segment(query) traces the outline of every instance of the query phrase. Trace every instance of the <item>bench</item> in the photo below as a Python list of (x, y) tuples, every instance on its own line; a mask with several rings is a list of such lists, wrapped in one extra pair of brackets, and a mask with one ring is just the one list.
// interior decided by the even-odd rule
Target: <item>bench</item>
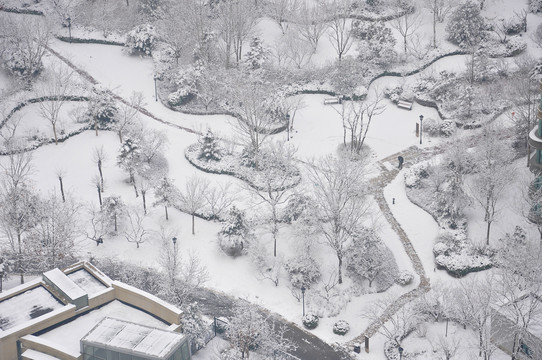
[(341, 104), (342, 102), (342, 98), (340, 97), (332, 97), (330, 98), (325, 98), (324, 101), (324, 105), (331, 104)]
[(413, 103), (409, 101), (401, 100), (399, 100), (397, 104), (398, 107), (403, 108), (409, 110), (413, 109), (412, 108)]

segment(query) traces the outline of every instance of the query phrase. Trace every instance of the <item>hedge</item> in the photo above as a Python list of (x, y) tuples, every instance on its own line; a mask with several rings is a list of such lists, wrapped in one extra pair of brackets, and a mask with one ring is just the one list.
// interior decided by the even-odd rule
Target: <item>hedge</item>
[(73, 37), (68, 37), (60, 35), (55, 35), (55, 36), (58, 40), (70, 43), (78, 43), (99, 44), (106, 45), (121, 46), (125, 46), (124, 42), (115, 41), (111, 40), (99, 39), (88, 39)]

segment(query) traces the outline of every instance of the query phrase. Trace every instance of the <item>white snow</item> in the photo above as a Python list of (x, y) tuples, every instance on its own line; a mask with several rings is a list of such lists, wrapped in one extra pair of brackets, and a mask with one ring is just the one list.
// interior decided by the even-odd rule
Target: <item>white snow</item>
[(146, 313), (135, 308), (124, 304), (119, 301), (115, 300), (97, 309), (91, 311), (43, 334), (38, 337), (42, 338), (58, 344), (61, 344), (73, 351), (80, 353), (80, 345), (79, 341), (104, 318), (109, 317), (132, 321), (132, 322), (164, 330), (168, 328), (167, 324)]
[(48, 279), (50, 281), (71, 300), (80, 299), (88, 294), (82, 289), (73, 281), (69, 278), (63, 272), (57, 268), (44, 273), (43, 277)]
[(0, 329), (4, 330), (23, 324), (28, 321), (44, 314), (63, 307), (64, 305), (58, 300), (42, 286), (38, 286), (27, 291), (9, 298), (0, 302)]
[(107, 288), (107, 287), (91, 275), (88, 271), (84, 269), (80, 269), (67, 275), (70, 279), (87, 293), (90, 295), (101, 291)]

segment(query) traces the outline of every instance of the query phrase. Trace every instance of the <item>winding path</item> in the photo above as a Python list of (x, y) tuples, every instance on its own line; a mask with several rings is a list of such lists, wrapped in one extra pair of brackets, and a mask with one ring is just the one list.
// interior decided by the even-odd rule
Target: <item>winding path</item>
[(385, 323), (403, 306), (427, 292), (430, 288), (430, 281), (426, 274), (421, 261), (406, 233), (393, 215), (384, 197), (384, 188), (398, 175), (399, 171), (397, 168), (390, 170), (383, 164), (387, 162), (395, 163), (398, 156), (402, 156), (407, 159), (416, 159), (413, 163), (420, 161), (422, 157), (426, 157), (428, 153), (424, 153), (418, 148), (414, 146), (402, 152), (390, 156), (381, 160), (377, 163), (381, 170), (381, 175), (372, 180), (372, 184), (375, 189), (375, 198), (384, 216), (398, 236), (406, 251), (420, 280), (418, 287), (402, 295), (389, 305), (379, 317), (379, 318), (370, 324), (363, 333), (349, 342), (350, 347), (356, 344), (363, 344), (365, 336), (370, 338), (376, 334), (381, 326)]

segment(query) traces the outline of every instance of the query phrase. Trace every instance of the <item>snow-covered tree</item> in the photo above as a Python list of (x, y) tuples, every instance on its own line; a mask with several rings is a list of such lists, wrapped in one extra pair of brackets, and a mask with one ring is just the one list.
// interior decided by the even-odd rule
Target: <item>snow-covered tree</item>
[(118, 106), (114, 97), (113, 93), (106, 88), (99, 84), (97, 84), (92, 87), (87, 106), (87, 116), (90, 123), (94, 125), (95, 132), (98, 137), (98, 128), (106, 129), (110, 127), (113, 122), (117, 119)]
[(123, 143), (118, 156), (117, 157), (117, 164), (124, 170), (129, 173), (129, 181), (133, 186), (137, 198), (139, 195), (137, 187), (135, 180), (135, 174), (141, 168), (139, 167), (143, 165), (143, 161), (140, 147), (131, 138), (127, 138)]
[(446, 29), (449, 39), (460, 46), (469, 49), (478, 45), (484, 36), (484, 30), (485, 22), (480, 12), (480, 8), (479, 4), (473, 1), (467, 1), (459, 6), (452, 14), (447, 26)]
[(359, 46), (360, 49), (358, 57), (363, 61), (371, 62), (377, 65), (386, 66), (392, 63), (397, 55), (394, 50), (396, 40), (392, 33), (391, 29), (386, 26), (383, 22), (370, 22), (357, 20), (353, 22), (353, 36), (360, 41)]
[(369, 282), (369, 287), (372, 287), (374, 281), (380, 279), (381, 287), (385, 288), (391, 285), (397, 274), (397, 267), (394, 263), (393, 258), (393, 254), (386, 247), (376, 232), (372, 229), (363, 228), (359, 230), (353, 238), (352, 242), (348, 248), (346, 257), (347, 269), (354, 277), (365, 279)]
[(278, 24), (283, 34), (285, 34), (288, 29), (288, 25), (294, 18), (298, 11), (299, 5), (299, 0), (268, 0), (266, 5), (266, 12), (268, 16)]
[(76, 243), (75, 241), (79, 234), (78, 224), (79, 208), (77, 204), (69, 200), (64, 203), (57, 195), (53, 194), (50, 197), (39, 203), (39, 218), (36, 224), (30, 231), (26, 239), (30, 252), (31, 257), (29, 261), (34, 271), (38, 271), (43, 272), (57, 267), (62, 268), (68, 265), (74, 261), (76, 252)]
[(326, 15), (324, 10), (324, 6), (323, 2), (319, 1), (315, 4), (310, 1), (302, 0), (300, 6), (298, 13), (298, 28), (299, 34), (309, 42), (312, 46), (313, 51), (316, 51), (317, 46), (320, 39), (325, 32), (327, 26), (325, 22)]
[(420, 13), (416, 12), (411, 12), (407, 11), (404, 15), (400, 17), (395, 19), (391, 22), (391, 26), (398, 31), (403, 41), (403, 47), (405, 56), (407, 53), (407, 48), (408, 40), (417, 32), (421, 25)]
[(321, 276), (319, 265), (313, 257), (306, 253), (298, 255), (287, 260), (284, 265), (285, 269), (288, 274), (291, 285), (295, 288), (300, 289), (301, 287), (310, 288)]
[(217, 138), (209, 128), (206, 133), (202, 136), (198, 140), (200, 144), (200, 154), (199, 158), (204, 159), (208, 161), (219, 161), (222, 157), (222, 150), (218, 142)]
[(229, 210), (228, 216), (223, 224), (218, 236), (219, 244), (223, 251), (232, 256), (237, 256), (243, 254), (248, 246), (251, 239), (251, 230), (246, 218), (245, 212), (234, 206), (232, 206)]
[(268, 50), (264, 46), (261, 38), (257, 37), (253, 37), (250, 44), (250, 50), (246, 53), (245, 58), (245, 62), (250, 70), (254, 70), (262, 68), (267, 59)]
[(343, 57), (350, 49), (353, 43), (352, 31), (348, 14), (351, 4), (350, 0), (344, 1), (334, 0), (326, 5), (326, 11), (330, 16), (330, 20), (328, 23), (329, 30), (330, 30), (328, 35), (333, 47), (337, 53), (339, 61), (341, 61)]
[(452, 9), (453, 5), (451, 0), (424, 0), (423, 4), (425, 8), (426, 8), (431, 12), (432, 16), (433, 40), (433, 47), (435, 48), (437, 47), (436, 34), (436, 28), (437, 22), (442, 23), (447, 15)]
[(70, 69), (68, 70), (61, 66), (53, 68), (45, 82), (40, 87), (38, 93), (42, 96), (42, 100), (39, 103), (40, 114), (51, 124), (53, 131), (55, 142), (55, 144), (58, 144), (57, 130), (57, 124), (59, 120), (60, 111), (67, 102), (73, 87), (73, 82), (74, 72)]
[(487, 225), (486, 244), (489, 245), (490, 239), (490, 229), (492, 224), (497, 218), (502, 206), (500, 204), (505, 191), (509, 186), (514, 177), (515, 171), (512, 164), (513, 154), (511, 151), (506, 149), (506, 143), (495, 141), (495, 137), (503, 130), (500, 128), (485, 126), (479, 140), (474, 157), (477, 172), (470, 186), (470, 194), (482, 208), (484, 212), (484, 220)]
[(126, 131), (131, 127), (132, 127), (138, 118), (139, 113), (139, 109), (144, 106), (144, 99), (142, 93), (137, 92), (133, 92), (127, 102), (122, 101), (117, 104), (117, 110), (115, 114), (115, 119), (114, 128), (118, 135), (121, 143), (124, 141), (123, 136)]
[(232, 206), (234, 199), (230, 190), (231, 183), (222, 183), (217, 186), (210, 185), (207, 190), (204, 196), (206, 203), (206, 211), (209, 218), (214, 219), (222, 219), (226, 210)]
[(127, 208), (126, 214), (127, 226), (123, 233), (123, 237), (124, 236), (128, 242), (132, 242), (136, 243), (136, 247), (139, 248), (140, 244), (143, 243), (151, 237), (151, 231), (144, 225), (145, 216), (142, 211), (135, 207)]
[(342, 272), (343, 262), (347, 249), (347, 244), (351, 239), (352, 235), (366, 215), (368, 210), (368, 205), (365, 199), (367, 187), (363, 185), (364, 172), (363, 163), (336, 159), (332, 157), (327, 157), (314, 164), (310, 165), (308, 169), (309, 173), (308, 177), (314, 186), (312, 200), (316, 207), (316, 219), (315, 225), (324, 238), (328, 246), (335, 252), (338, 262), (338, 283), (342, 284)]
[(195, 219), (196, 213), (202, 209), (205, 205), (205, 194), (209, 184), (207, 180), (194, 175), (187, 180), (184, 190), (181, 190), (179, 200), (180, 208), (189, 213), (192, 217), (192, 234), (195, 235)]
[(114, 232), (118, 232), (118, 223), (121, 218), (126, 214), (126, 208), (119, 195), (118, 196), (113, 195), (103, 198), (102, 210), (109, 220), (108, 223), (112, 223)]
[(175, 206), (179, 199), (179, 191), (172, 182), (172, 180), (164, 176), (161, 181), (157, 183), (154, 189), (155, 197), (156, 200), (153, 205), (155, 206), (158, 205), (164, 206), (165, 210), (165, 215), (167, 221), (169, 219), (168, 214), (168, 207)]
[(142, 54), (151, 55), (154, 48), (157, 37), (156, 31), (154, 26), (150, 24), (140, 24), (126, 34), (125, 46), (134, 54), (138, 53)]

